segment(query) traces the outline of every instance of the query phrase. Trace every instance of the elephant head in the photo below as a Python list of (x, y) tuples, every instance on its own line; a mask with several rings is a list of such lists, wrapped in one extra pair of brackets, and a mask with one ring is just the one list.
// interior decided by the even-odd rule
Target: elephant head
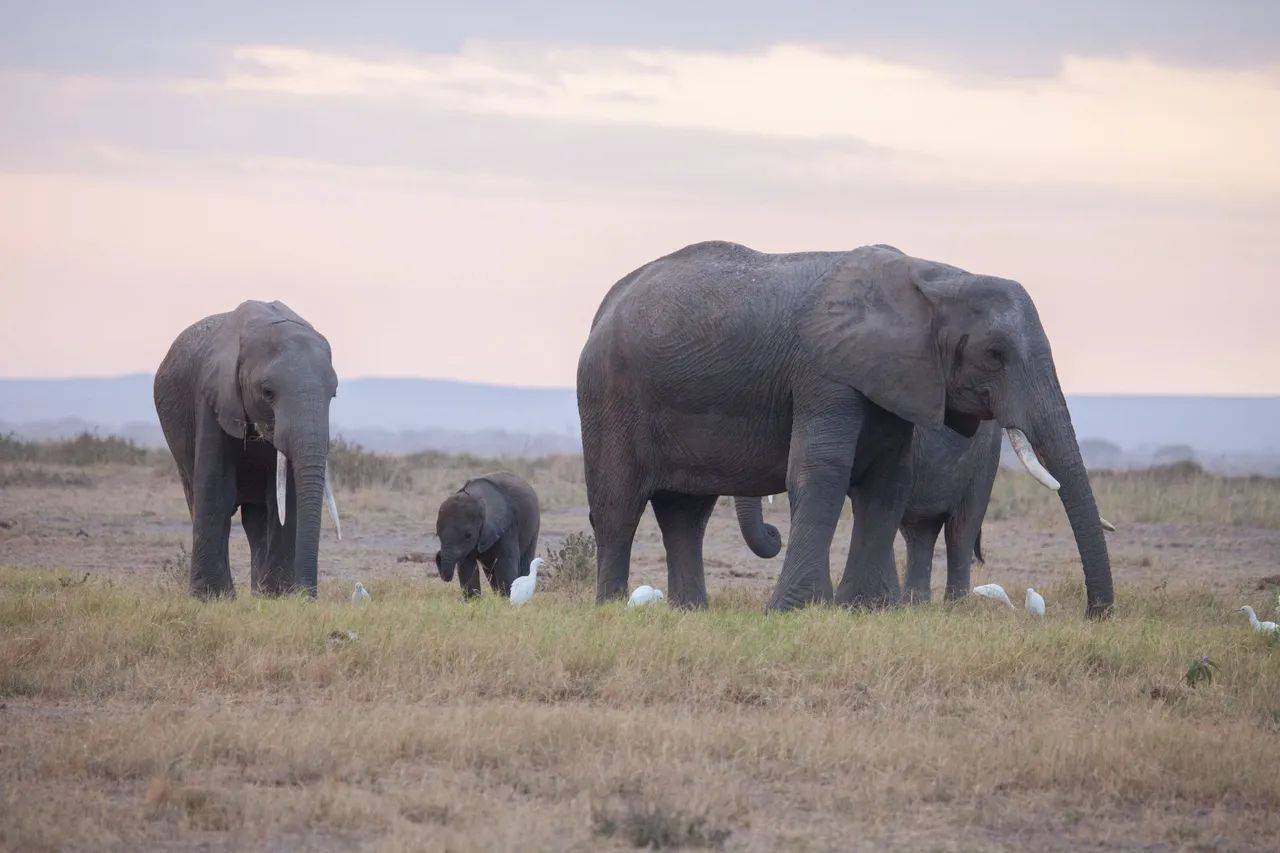
[(212, 340), (202, 379), (204, 391), (223, 430), (238, 439), (267, 441), (276, 451), (276, 506), (281, 525), (286, 521), (286, 494), (288, 469), (291, 465), (295, 486), (296, 535), (294, 584), (314, 592), (317, 586), (319, 532), (322, 501), (326, 503), (340, 537), (339, 517), (328, 474), (329, 410), (338, 382), (328, 341), (317, 330), (281, 302), (248, 302), (237, 307)]
[(458, 562), (469, 556), (490, 551), (515, 518), (507, 501), (494, 490), (486, 490), (487, 497), (467, 491), (472, 484), (468, 483), (463, 489), (452, 495), (441, 504), (437, 514), (436, 534), (441, 543), (435, 559), (441, 580), (451, 581)]
[(994, 419), (1006, 430), (1023, 464), (1045, 485), (1058, 489), (1082, 560), (1090, 616), (1106, 616), (1114, 601), (1111, 569), (1101, 521), (1054, 364), (1050, 344), (1031, 297), (1018, 281), (971, 273), (949, 265), (912, 257), (888, 246), (864, 246), (849, 253), (815, 283), (797, 316), (797, 332), (815, 369), (824, 376), (856, 388), (873, 403), (918, 426), (946, 426), (966, 437), (973, 436), (980, 421)]

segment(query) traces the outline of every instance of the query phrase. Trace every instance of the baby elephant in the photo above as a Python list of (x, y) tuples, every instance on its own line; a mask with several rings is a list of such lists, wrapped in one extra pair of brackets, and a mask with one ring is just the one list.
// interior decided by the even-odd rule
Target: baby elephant
[(519, 576), (527, 575), (536, 551), (540, 525), (539, 503), (536, 493), (526, 481), (507, 471), (497, 471), (472, 479), (440, 505), (435, 530), (441, 544), (435, 559), (440, 577), (447, 582), (451, 580), (457, 566), (459, 583), (466, 597), (477, 597), (481, 593), (476, 561), (482, 565), (494, 591), (509, 598), (512, 583)]

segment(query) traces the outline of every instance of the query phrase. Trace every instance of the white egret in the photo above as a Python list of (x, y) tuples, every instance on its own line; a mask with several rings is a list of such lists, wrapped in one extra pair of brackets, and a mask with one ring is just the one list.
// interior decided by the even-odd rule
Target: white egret
[(1035, 616), (1041, 617), (1045, 615), (1045, 602), (1042, 596), (1032, 588), (1027, 588), (1025, 600), (1025, 610)]
[(1259, 621), (1254, 610), (1251, 606), (1246, 605), (1239, 608), (1239, 612), (1245, 612), (1249, 617), (1251, 625), (1258, 631), (1267, 632), (1275, 632), (1280, 628), (1275, 621)]
[(649, 603), (662, 600), (664, 596), (660, 589), (656, 589), (648, 585), (641, 585), (633, 592), (628, 602), (628, 607), (642, 606)]
[(356, 582), (354, 590), (351, 596), (351, 604), (358, 604), (371, 601), (371, 595), (364, 589), (362, 582)]
[(535, 591), (538, 571), (544, 560), (539, 557), (532, 560), (529, 567), (529, 575), (517, 577), (511, 585), (510, 596), (510, 603), (514, 606), (522, 605), (531, 599)]
[(1006, 593), (1000, 585), (993, 583), (989, 583), (974, 588), (973, 593), (978, 596), (990, 599), (1002, 601), (1008, 605), (1011, 609), (1016, 609)]

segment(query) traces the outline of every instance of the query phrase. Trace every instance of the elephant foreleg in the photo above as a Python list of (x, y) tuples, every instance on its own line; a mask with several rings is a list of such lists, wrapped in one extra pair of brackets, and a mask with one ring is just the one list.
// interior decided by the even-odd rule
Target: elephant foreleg
[(457, 578), (465, 599), (480, 597), (481, 592), (480, 580), (479, 576), (480, 572), (477, 557), (473, 554), (463, 558), (457, 565)]
[(672, 607), (701, 609), (708, 606), (703, 559), (703, 541), (706, 528), (718, 496), (697, 496), (660, 492), (650, 500), (662, 535), (668, 570), (668, 599)]
[(194, 499), (192, 527), (193, 535), (189, 581), (190, 594), (202, 599), (235, 595), (229, 560), (229, 538), (236, 500), (236, 476), (232, 440), (219, 426), (211, 409), (205, 409), (197, 426), (196, 452), (192, 490)]
[(881, 607), (898, 604), (901, 592), (894, 551), (894, 541), (910, 496), (912, 469), (910, 450), (913, 426), (908, 422), (900, 421), (886, 428), (886, 437), (869, 450), (875, 456), (856, 488), (849, 491), (853, 501), (853, 521), (848, 559), (835, 598), (839, 605)]
[(259, 588), (269, 546), (269, 523), (266, 506), (258, 504), (242, 504), (240, 510), (242, 527), (249, 545), (251, 558), (251, 584), (254, 591)]
[(512, 583), (520, 574), (519, 568), (520, 550), (516, 532), (514, 528), (504, 533), (495, 547), (496, 555), (493, 565), (493, 580), (496, 592), (505, 597), (509, 597)]
[(971, 582), (971, 569), (981, 528), (982, 519), (968, 519), (958, 516), (948, 520), (945, 530), (945, 536), (947, 556), (947, 576), (945, 598), (950, 601), (962, 599), (969, 593)]
[(943, 519), (928, 518), (923, 520), (904, 524), (900, 528), (907, 547), (907, 564), (904, 597), (908, 603), (925, 603), (931, 600), (931, 591), (932, 563), (937, 539), (943, 527)]
[(829, 602), (832, 598), (830, 563), (831, 544), (848, 489), (858, 436), (866, 419), (862, 404), (851, 392), (833, 391), (824, 397), (796, 407), (786, 479), (791, 513), (789, 544), (777, 585), (766, 607), (766, 612), (791, 610), (812, 602)]

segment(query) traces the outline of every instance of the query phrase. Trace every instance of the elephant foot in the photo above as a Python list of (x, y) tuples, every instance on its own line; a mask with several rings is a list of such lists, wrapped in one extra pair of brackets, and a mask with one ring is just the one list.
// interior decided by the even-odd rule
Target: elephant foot
[(193, 585), (188, 588), (190, 596), (205, 603), (220, 600), (234, 600), (237, 596), (234, 586), (224, 588), (207, 585)]
[(1086, 618), (1092, 620), (1108, 620), (1113, 614), (1114, 603), (1108, 603), (1104, 604), (1089, 604), (1086, 610)]
[(788, 612), (805, 608), (811, 605), (832, 604), (833, 596), (829, 588), (822, 588), (819, 584), (815, 584), (804, 592), (788, 594), (777, 589), (764, 608), (765, 614)]
[(901, 607), (903, 603), (897, 592), (888, 590), (870, 591), (859, 590), (854, 592), (838, 591), (836, 597), (836, 604), (841, 607), (850, 609), (885, 610)]
[(920, 590), (912, 589), (907, 589), (903, 594), (902, 603), (908, 605), (927, 604), (931, 602), (931, 590), (927, 589)]

